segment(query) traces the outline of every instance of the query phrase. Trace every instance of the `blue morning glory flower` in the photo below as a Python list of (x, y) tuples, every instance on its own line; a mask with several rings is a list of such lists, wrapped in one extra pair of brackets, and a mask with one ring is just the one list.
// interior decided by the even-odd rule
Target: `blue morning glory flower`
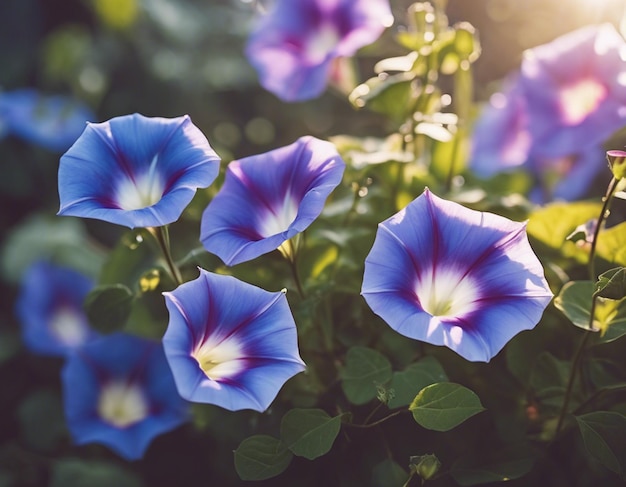
[(70, 351), (85, 344), (98, 336), (89, 326), (88, 320), (83, 308), (84, 299), (94, 286), (94, 282), (86, 276), (70, 268), (60, 267), (44, 261), (33, 263), (28, 269), (23, 278), (16, 304), (16, 313), (21, 325), (22, 337), (25, 344), (30, 350), (38, 354), (54, 356), (64, 356)]
[(224, 185), (205, 210), (201, 221), (201, 241), (207, 250), (219, 256), (228, 266), (250, 260), (276, 249), (284, 242), (307, 228), (320, 215), (327, 197), (341, 181), (345, 166), (334, 145), (328, 142), (308, 136), (299, 139), (293, 144), (261, 154), (233, 161), (228, 165)]
[(79, 139), (61, 158), (59, 172), (60, 215), (94, 218), (129, 227), (149, 227), (166, 225), (178, 219), (195, 194), (197, 188), (209, 187), (219, 172), (219, 156), (214, 152), (206, 138), (187, 116), (172, 118), (150, 118), (137, 114), (114, 118), (104, 123), (89, 124)]
[(83, 131), (88, 121), (94, 120), (95, 116), (91, 109), (85, 105), (70, 97), (59, 95), (46, 96), (33, 89), (20, 89), (13, 91), (0, 93), (0, 135), (13, 135), (38, 146), (57, 152), (62, 152), (66, 150), (73, 144)]
[(468, 209), (458, 204), (438, 198), (427, 190), (402, 210), (379, 225), (375, 241), (366, 260), (362, 294), (372, 310), (400, 334), (436, 345), (445, 345), (469, 361), (490, 361), (515, 334), (535, 326), (552, 297), (540, 263), (529, 245), (524, 223), (513, 222), (501, 216)]
[(528, 50), (522, 63), (520, 81), (523, 86), (530, 121), (528, 127), (535, 144), (542, 147), (542, 153), (549, 157), (560, 157), (567, 148), (574, 152), (581, 148), (581, 144), (598, 146), (616, 131), (626, 125), (626, 63), (624, 59), (626, 51), (626, 41), (611, 24), (604, 24), (587, 26), (562, 36), (547, 44)]
[(164, 293), (170, 317), (168, 327), (163, 338), (164, 348), (180, 394), (190, 401), (214, 404), (229, 410), (249, 409), (263, 411), (267, 409), (287, 380), (306, 368), (298, 353), (296, 327), (285, 294), (281, 292), (271, 293), (232, 277), (210, 273), (200, 268), (200, 277), (181, 285), (173, 291)]
[(91, 342), (70, 355), (62, 371), (62, 380), (66, 420), (75, 444), (99, 443), (106, 445), (127, 460), (134, 460), (142, 457), (152, 440), (157, 436), (175, 428), (188, 419), (188, 405), (178, 394), (161, 344), (131, 335), (115, 333)]
[(301, 101), (319, 96), (325, 89), (334, 59), (353, 55), (358, 49), (374, 42), (393, 21), (388, 0), (277, 0), (269, 12), (259, 23), (249, 39), (245, 54), (258, 73), (261, 85), (284, 101)]

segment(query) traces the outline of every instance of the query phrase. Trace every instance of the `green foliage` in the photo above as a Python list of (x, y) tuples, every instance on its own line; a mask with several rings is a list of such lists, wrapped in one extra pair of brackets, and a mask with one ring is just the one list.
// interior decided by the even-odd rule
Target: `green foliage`
[(435, 383), (447, 381), (448, 379), (445, 372), (436, 358), (431, 356), (427, 356), (419, 361), (408, 366), (402, 371), (394, 372), (389, 387), (393, 394), (387, 406), (391, 409), (410, 405), (418, 393), (427, 386)]
[(626, 417), (620, 413), (608, 411), (599, 411), (575, 417), (586, 448), (589, 454), (607, 468), (616, 473), (624, 480), (626, 480)]
[(282, 440), (293, 454), (312, 460), (327, 453), (331, 448), (339, 432), (341, 425), (341, 416), (331, 417), (324, 411), (320, 409), (293, 409), (284, 414), (281, 424), (280, 434)]
[(119, 331), (123, 329), (130, 314), (134, 297), (132, 291), (124, 285), (120, 284), (113, 285), (98, 286), (89, 293), (86, 298), (84, 304), (86, 313), (92, 326), (101, 333), (111, 333), (115, 331)]
[(375, 398), (377, 393), (377, 385), (386, 383), (392, 376), (392, 371), (390, 362), (386, 357), (376, 350), (360, 346), (350, 347), (347, 353), (345, 365), (341, 371), (342, 387), (344, 393), (350, 402), (357, 405), (364, 404)]
[(109, 487), (113, 486), (120, 487), (140, 487), (142, 482), (132, 473), (126, 469), (114, 464), (102, 461), (88, 461), (81, 459), (68, 458), (60, 460), (54, 463), (52, 470), (52, 476), (49, 485), (53, 487)]
[(459, 384), (448, 382), (442, 382), (430, 385), (421, 390), (411, 403), (409, 408), (416, 422), (425, 428), (437, 431), (447, 431), (454, 428), (468, 419), (484, 410), (479, 398), (474, 392)]
[(266, 435), (255, 435), (242, 441), (234, 453), (235, 468), (239, 477), (243, 480), (262, 480), (270, 478), (280, 474), (289, 466), (293, 455), (282, 441), (276, 438)]

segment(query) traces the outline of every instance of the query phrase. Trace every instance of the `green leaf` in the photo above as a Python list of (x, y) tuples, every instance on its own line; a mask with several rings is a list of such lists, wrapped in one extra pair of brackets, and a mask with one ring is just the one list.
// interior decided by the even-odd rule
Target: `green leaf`
[(615, 265), (626, 266), (626, 221), (610, 228), (602, 230), (598, 236), (596, 251), (597, 256)]
[(398, 121), (403, 121), (412, 111), (420, 94), (413, 82), (414, 74), (404, 72), (384, 77), (378, 77), (371, 78), (364, 83), (355, 88), (349, 97), (350, 102), (357, 108), (366, 107), (374, 111), (391, 117)]
[(397, 487), (403, 485), (409, 477), (409, 475), (402, 467), (392, 460), (387, 459), (373, 467), (372, 475), (372, 487)]
[(619, 475), (622, 479), (626, 479), (626, 418), (621, 414), (614, 412), (599, 411), (576, 417), (577, 422), (586, 448), (590, 455), (596, 459), (606, 467)]
[(447, 431), (455, 427), (476, 414), (484, 410), (479, 398), (475, 393), (461, 385), (449, 382), (443, 382), (430, 385), (420, 391), (409, 407), (416, 422), (425, 428), (437, 431)]
[(536, 454), (525, 442), (520, 444), (500, 445), (487, 451), (481, 448), (459, 458), (451, 467), (450, 473), (454, 480), (463, 487), (495, 482), (499, 482), (517, 479), (528, 473), (534, 465)]
[(622, 298), (626, 297), (626, 269), (622, 267), (611, 269), (603, 273), (598, 277), (598, 281), (595, 285), (594, 294), (597, 296), (618, 300)]
[(357, 405), (364, 404), (376, 397), (377, 391), (377, 385), (385, 383), (391, 379), (392, 375), (392, 370), (391, 365), (388, 359), (377, 351), (366, 347), (358, 346), (354, 346), (349, 349), (347, 353), (345, 367), (341, 370), (342, 388), (349, 401)]
[(236, 472), (242, 480), (262, 480), (274, 477), (286, 470), (292, 460), (293, 456), (284, 443), (280, 440), (268, 435), (255, 435), (243, 440), (234, 452), (234, 460)]
[(95, 329), (103, 333), (109, 333), (120, 330), (123, 328), (131, 311), (133, 299), (133, 293), (129, 288), (121, 284), (112, 285), (98, 286), (89, 293), (85, 300), (85, 309), (90, 322)]
[(427, 386), (439, 382), (444, 382), (448, 380), (445, 372), (435, 357), (427, 356), (418, 362), (411, 364), (402, 371), (394, 372), (389, 388), (394, 393), (387, 406), (392, 409), (409, 405), (420, 391)]
[(320, 409), (297, 409), (289, 410), (284, 416), (281, 423), (281, 439), (295, 455), (312, 460), (327, 453), (331, 448), (340, 430), (341, 424), (341, 416), (331, 417), (324, 411)]
[[(596, 287), (591, 281), (572, 281), (565, 284), (554, 301), (556, 307), (563, 312), (568, 319), (575, 325), (588, 331), (591, 311), (591, 304)], [(610, 342), (626, 334), (626, 298), (616, 300), (597, 296), (592, 331), (599, 331), (603, 342)]]
[(148, 244), (153, 238), (146, 230), (133, 230), (124, 234), (108, 257), (100, 276), (100, 284), (115, 284), (119, 283), (124, 284), (130, 288), (134, 289), (136, 284), (144, 273), (149, 269), (154, 268), (156, 260), (154, 247)]
[(118, 487), (141, 487), (141, 482), (134, 474), (123, 468), (114, 464), (102, 461), (89, 461), (81, 459), (63, 459), (55, 462), (52, 471), (52, 476), (49, 487), (109, 487), (113, 486)]
[(563, 256), (574, 259), (582, 263), (586, 263), (588, 259), (588, 250), (565, 239), (579, 226), (584, 224), (593, 218), (597, 218), (601, 211), (602, 203), (578, 202), (571, 203), (556, 203), (550, 204), (530, 214), (527, 229), (529, 235), (551, 249), (559, 251)]
[[(571, 369), (571, 363), (556, 359), (553, 355), (548, 352), (542, 352), (536, 359), (531, 371), (529, 382), (538, 400), (545, 406), (551, 406), (556, 408), (560, 408), (562, 404), (563, 398)], [(576, 397), (571, 400), (576, 404)]]

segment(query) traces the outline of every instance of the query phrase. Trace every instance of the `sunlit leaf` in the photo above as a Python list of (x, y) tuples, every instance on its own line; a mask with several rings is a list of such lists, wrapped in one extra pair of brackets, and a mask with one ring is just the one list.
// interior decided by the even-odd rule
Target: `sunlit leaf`
[(234, 460), (236, 472), (242, 480), (262, 480), (274, 477), (286, 470), (292, 459), (293, 455), (282, 441), (269, 435), (255, 435), (243, 440), (234, 452)]
[(449, 382), (443, 382), (430, 385), (420, 391), (409, 407), (416, 422), (425, 428), (437, 431), (447, 431), (459, 425), (469, 418), (484, 410), (479, 398), (474, 392), (461, 385)]
[(345, 367), (341, 370), (342, 388), (346, 396), (352, 403), (357, 405), (366, 403), (376, 397), (378, 384), (383, 384), (391, 379), (392, 373), (391, 365), (388, 359), (377, 351), (366, 347), (356, 346), (349, 349), (347, 353)]
[(295, 455), (312, 460), (327, 453), (331, 448), (340, 430), (341, 424), (341, 416), (330, 417), (326, 412), (320, 409), (292, 409), (285, 414), (281, 423), (281, 439)]
[(626, 266), (626, 221), (613, 227), (601, 231), (598, 237), (598, 241), (596, 250), (598, 257), (602, 258), (615, 265)]
[(626, 417), (616, 412), (599, 411), (576, 417), (577, 422), (586, 448), (589, 454), (595, 458), (607, 468), (618, 474), (622, 479), (626, 479)]
[(410, 73), (401, 73), (381, 78), (382, 77), (375, 77), (356, 87), (349, 97), (350, 102), (357, 108), (361, 108), (366, 107), (373, 111), (387, 115), (398, 121), (403, 121), (412, 112), (417, 100), (421, 93), (414, 84), (413, 80), (414, 75)]
[(588, 259), (588, 249), (581, 247), (566, 239), (577, 227), (598, 216), (602, 207), (602, 203), (582, 202), (565, 203), (560, 202), (548, 205), (535, 211), (530, 214), (527, 229), (529, 235), (551, 249), (560, 251), (564, 257), (572, 258), (584, 264)]

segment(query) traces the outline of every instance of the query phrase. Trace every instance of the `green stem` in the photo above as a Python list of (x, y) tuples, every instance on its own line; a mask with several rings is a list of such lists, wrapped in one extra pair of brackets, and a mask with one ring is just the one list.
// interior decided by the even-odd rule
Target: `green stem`
[[(571, 398), (576, 377), (582, 356), (593, 329), (593, 322), (595, 313), (596, 301), (596, 296), (593, 294), (592, 299), (588, 329), (583, 332), (583, 336), (573, 358), (569, 377), (562, 406), (559, 414), (555, 433), (555, 437), (561, 431)], [(595, 282), (597, 278), (595, 271), (595, 257), (599, 233), (605, 219), (607, 218), (610, 205), (619, 181), (613, 177), (607, 189), (606, 195), (603, 199), (603, 205), (593, 235), (589, 257), (588, 266), (590, 281)]]
[(408, 412), (408, 409), (402, 409), (395, 412), (372, 423), (360, 424), (346, 423), (347, 427), (348, 426), (359, 428), (371, 428), (377, 426), (390, 419), (403, 413)]
[(168, 226), (161, 226), (159, 227), (148, 227), (147, 229), (155, 238), (163, 255), (168, 269), (177, 286), (182, 284), (183, 280), (179, 270), (174, 261), (171, 252)]

